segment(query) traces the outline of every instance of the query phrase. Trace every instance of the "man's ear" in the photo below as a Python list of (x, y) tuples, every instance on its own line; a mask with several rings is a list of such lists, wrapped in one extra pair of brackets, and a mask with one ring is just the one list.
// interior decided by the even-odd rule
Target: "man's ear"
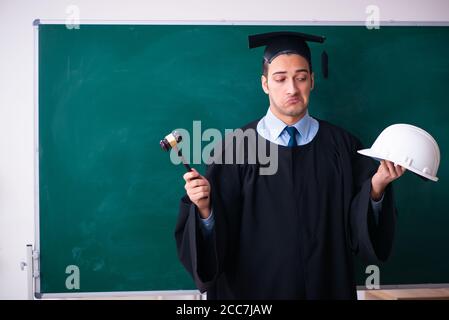
[(314, 88), (314, 72), (312, 72), (311, 75), (311, 92)]
[(268, 80), (266, 76), (264, 75), (262, 75), (261, 78), (261, 83), (263, 90), (266, 94), (269, 94), (268, 84)]

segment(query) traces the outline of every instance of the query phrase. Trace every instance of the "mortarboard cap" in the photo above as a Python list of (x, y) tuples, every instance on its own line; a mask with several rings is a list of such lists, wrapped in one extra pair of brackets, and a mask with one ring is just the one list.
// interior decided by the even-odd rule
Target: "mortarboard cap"
[(309, 62), (310, 68), (312, 67), (311, 60), (311, 53), (307, 41), (323, 43), (326, 37), (294, 32), (283, 31), (285, 32), (274, 32), (252, 35), (248, 36), (249, 46), (250, 49), (263, 46), (266, 46), (264, 53), (264, 62), (271, 63), (273, 59), (282, 54), (292, 53), (301, 55)]

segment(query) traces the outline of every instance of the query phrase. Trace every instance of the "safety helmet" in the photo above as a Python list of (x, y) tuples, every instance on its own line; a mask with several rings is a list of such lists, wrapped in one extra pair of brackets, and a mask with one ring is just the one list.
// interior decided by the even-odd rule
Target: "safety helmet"
[(380, 160), (381, 159), (390, 161), (400, 165), (409, 170), (423, 177), (435, 181), (439, 181), (436, 176), (440, 161), (440, 151), (437, 143), (429, 133), (422, 129), (412, 125), (406, 124), (395, 124), (384, 129), (375, 141), (371, 148), (368, 149), (358, 150), (358, 153)]

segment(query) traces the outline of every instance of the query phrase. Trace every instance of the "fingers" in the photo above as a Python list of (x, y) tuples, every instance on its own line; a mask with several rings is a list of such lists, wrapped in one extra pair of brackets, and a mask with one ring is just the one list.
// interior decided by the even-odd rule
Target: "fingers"
[(190, 172), (183, 175), (186, 176), (187, 174), (187, 177), (185, 177), (186, 182), (184, 187), (185, 187), (186, 190), (190, 190), (194, 189), (203, 190), (201, 189), (197, 189), (205, 186), (205, 187), (209, 188), (210, 185), (209, 184), (208, 180), (202, 176), (198, 174), (198, 176), (194, 175), (193, 174), (194, 178), (189, 178), (192, 176), (188, 174), (192, 173)]
[(403, 167), (397, 164), (394, 165), (394, 166), (397, 176), (398, 177), (402, 176), (406, 169)]
[[(210, 197), (209, 196), (210, 191), (210, 187), (208, 184), (199, 186), (191, 187), (190, 184), (198, 182), (195, 180), (189, 183), (188, 184), (187, 182), (185, 187), (188, 195), (190, 199), (194, 202), (201, 199)], [(204, 179), (206, 182), (208, 181)]]
[(394, 166), (392, 162), (387, 160), (386, 162), (385, 160), (386, 165), (388, 169), (389, 175), (390, 177), (395, 178), (396, 176), (396, 172), (394, 168)]
[(201, 175), (196, 170), (192, 168), (192, 170), (184, 174), (183, 177), (186, 182), (184, 187), (191, 201), (197, 204), (199, 200), (208, 198), (210, 193), (210, 187), (209, 183), (207, 179)]
[(188, 172), (183, 175), (184, 180), (187, 182), (191, 181), (190, 180), (196, 179), (201, 176), (200, 175), (194, 168), (193, 170)]
[(211, 186), (207, 185), (192, 187), (189, 186), (189, 183), (186, 183), (185, 187), (187, 194), (192, 201), (195, 201), (203, 198), (207, 198), (209, 195), (210, 191), (210, 187)]
[(197, 193), (193, 195), (189, 195), (190, 200), (193, 202), (195, 202), (199, 200), (208, 198), (209, 197), (209, 193), (207, 192), (201, 192)]
[(208, 185), (206, 186), (202, 186), (191, 188), (187, 188), (187, 190), (189, 193), (193, 195), (201, 192), (209, 192), (210, 188)]
[(191, 188), (202, 186), (208, 186), (209, 184), (207, 180), (203, 177), (200, 178), (192, 180), (189, 180), (186, 184), (186, 185), (188, 184)]
[(381, 160), (381, 165), (379, 169), (378, 170), (382, 172), (384, 172), (385, 175), (390, 176), (391, 174), (389, 164), (388, 165), (389, 161), (387, 160)]
[(403, 167), (397, 164), (393, 164), (393, 162), (386, 160), (387, 161), (382, 161), (384, 162), (386, 167), (388, 170), (389, 176), (394, 179), (398, 178), (398, 177), (402, 176), (406, 169)]

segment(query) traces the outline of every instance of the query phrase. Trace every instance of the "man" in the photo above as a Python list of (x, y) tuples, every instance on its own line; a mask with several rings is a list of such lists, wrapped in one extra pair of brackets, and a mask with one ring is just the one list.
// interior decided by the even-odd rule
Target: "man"
[(402, 175), (406, 169), (384, 160), (378, 167), (375, 161), (357, 154), (357, 150), (362, 149), (360, 142), (348, 132), (325, 121), (312, 118), (308, 113), (309, 98), (314, 86), (310, 49), (305, 41), (317, 41), (317, 37), (298, 33), (282, 32), (250, 36), (250, 47), (266, 45), (261, 80), (263, 90), (269, 97), (270, 106), (264, 118), (244, 126), (242, 130), (257, 130), (257, 138), (278, 146), (278, 171), (272, 175), (260, 175), (260, 164), (213, 164), (209, 166), (205, 178), (195, 170), (184, 175), (187, 195), (181, 200), (179, 218), (175, 234), (180, 259), (193, 278), (200, 291), (206, 291), (210, 299), (356, 299), (356, 287), (351, 257), (354, 253), (371, 264), (387, 259), (392, 245), (396, 214), (391, 186), (391, 182)]

